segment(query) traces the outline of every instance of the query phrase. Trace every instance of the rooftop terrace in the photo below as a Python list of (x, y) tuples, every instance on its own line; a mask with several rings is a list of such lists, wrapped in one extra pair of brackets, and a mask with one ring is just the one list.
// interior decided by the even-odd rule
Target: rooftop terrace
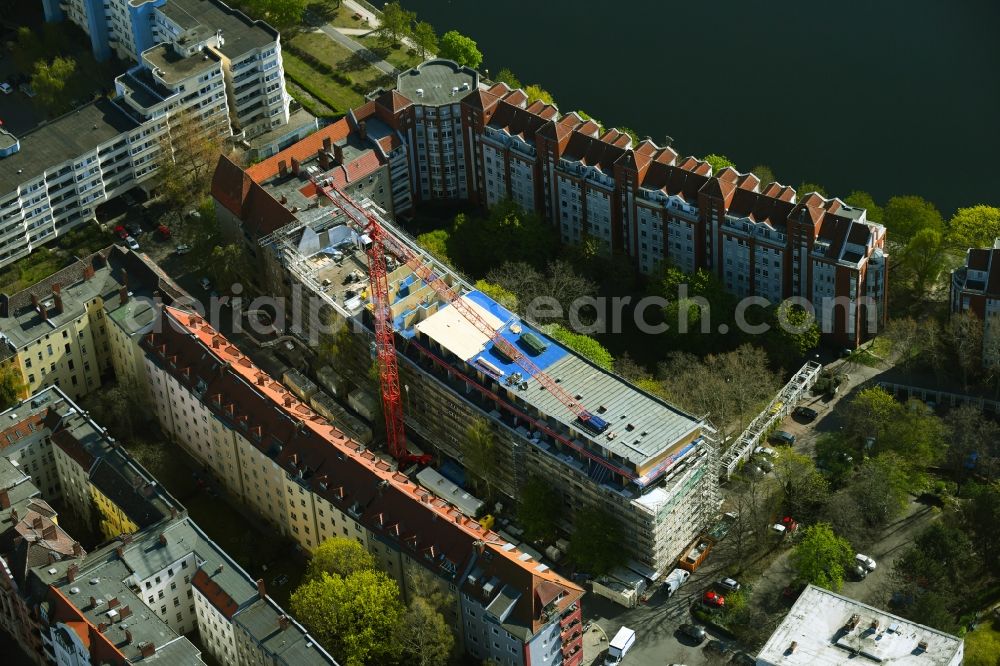
[(478, 87), (478, 73), (470, 68), (460, 66), (449, 60), (438, 59), (427, 61), (399, 75), (397, 81), (397, 91), (415, 103), (430, 106), (441, 106), (447, 104), (458, 104), (468, 92)]
[(185, 31), (191, 31), (194, 38), (207, 36), (217, 30), (221, 31), (224, 43), (219, 50), (228, 57), (237, 58), (254, 49), (260, 48), (278, 40), (278, 32), (263, 21), (255, 21), (237, 10), (232, 8), (217, 0), (168, 0), (160, 9), (168, 18), (176, 23)]

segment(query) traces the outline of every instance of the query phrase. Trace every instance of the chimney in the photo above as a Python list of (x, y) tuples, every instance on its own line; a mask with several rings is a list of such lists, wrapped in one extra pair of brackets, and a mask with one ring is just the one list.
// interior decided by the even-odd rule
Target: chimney
[(63, 311), (63, 304), (61, 294), (56, 290), (53, 295), (54, 299), (54, 308), (58, 314)]
[(126, 288), (128, 285), (128, 275), (127, 270), (123, 268), (121, 271), (121, 284), (123, 284)]
[(214, 574), (219, 574), (223, 572), (224, 568), (224, 565), (220, 563), (216, 569)]
[(319, 162), (321, 169), (325, 171), (330, 168), (329, 153), (324, 150), (318, 150), (318, 156)]
[(343, 165), (344, 163), (343, 149), (342, 145), (338, 143), (334, 145), (334, 155), (337, 163)]
[[(19, 522), (18, 515), (16, 509), (11, 508), (10, 512), (12, 523), (14, 526)], [(4, 491), (4, 496), (6, 496), (6, 491)], [(8, 507), (9, 505), (9, 499), (8, 501)]]
[(258, 386), (263, 386), (265, 383), (265, 375), (262, 373), (256, 377), (256, 382)]
[(119, 289), (119, 301), (122, 306), (127, 303), (129, 299), (127, 286), (121, 286)]
[(43, 319), (47, 319), (48, 315), (47, 310), (44, 305), (39, 299), (37, 295), (33, 293), (31, 297), (33, 305), (39, 313)]
[[(2, 489), (4, 490), (0, 490), (0, 509), (9, 509), (11, 505), (10, 504), (9, 495), (7, 489)], [(16, 519), (14, 522), (16, 523)]]
[(279, 630), (283, 631), (290, 626), (290, 622), (289, 618), (285, 615), (281, 615), (278, 619)]
[(74, 542), (72, 547), (73, 551), (73, 557), (82, 557), (82, 545), (78, 542)]
[(123, 620), (131, 616), (132, 612), (129, 605), (124, 605), (119, 612), (119, 617)]
[(287, 196), (286, 196), (283, 194), (282, 194), (279, 201), (283, 205), (287, 204)]
[(70, 583), (74, 582), (79, 572), (79, 568), (77, 564), (73, 564), (68, 567), (67, 572), (67, 578)]
[(162, 547), (167, 545), (167, 539), (164, 532), (159, 535), (159, 543)]
[(86, 281), (92, 278), (95, 274), (95, 270), (92, 264), (88, 264), (84, 269), (83, 274), (83, 280)]
[(358, 123), (358, 133), (362, 139), (366, 139), (367, 137), (366, 125), (366, 121), (363, 120)]
[(327, 152), (329, 152), (330, 151), (332, 142), (330, 137), (325, 137), (322, 144), (323, 146), (323, 150)]
[(155, 644), (151, 642), (145, 642), (140, 647), (140, 653), (143, 658), (148, 658), (153, 656), (156, 651)]
[(266, 589), (265, 584), (263, 579), (259, 579), (256, 581), (259, 597), (263, 599), (266, 595)]
[(97, 630), (102, 634), (108, 629), (108, 624), (103, 622), (97, 626)]
[(125, 637), (124, 639), (125, 645), (130, 645), (132, 642), (133, 638), (130, 630), (125, 630)]
[(57, 537), (57, 529), (55, 524), (48, 524), (43, 530), (42, 535), (43, 539), (48, 540), (55, 540)]
[(298, 176), (300, 172), (300, 164), (298, 158), (292, 158), (291, 163), (292, 174)]
[(289, 394), (284, 397), (284, 406), (289, 408), (292, 404), (292, 398)]
[(58, 559), (55, 553), (51, 551), (48, 551), (47, 556), (48, 564), (52, 565), (56, 563)]
[(108, 604), (108, 608), (111, 609), (117, 608), (120, 604), (119, 599), (118, 601), (117, 597), (114, 597), (109, 600)]
[(283, 177), (287, 176), (288, 172), (288, 168), (286, 160), (280, 160), (278, 163), (278, 167), (280, 176)]
[(95, 597), (91, 596), (89, 599), (89, 606), (88, 608), (92, 610), (93, 609), (97, 607), (97, 601)]
[(178, 515), (178, 512), (176, 507), (172, 506), (170, 508), (171, 519), (176, 519)]

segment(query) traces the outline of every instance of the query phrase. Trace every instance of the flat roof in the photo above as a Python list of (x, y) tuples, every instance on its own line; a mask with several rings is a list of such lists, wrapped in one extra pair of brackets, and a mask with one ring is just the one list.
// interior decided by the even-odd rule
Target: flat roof
[[(470, 362), (486, 347), (490, 339), (470, 322), (455, 307), (445, 307), (416, 325), (416, 329), (437, 342), (461, 359)], [(509, 318), (502, 321), (473, 300), (470, 295), (462, 296), (463, 302), (470, 307), (491, 326), (496, 329), (509, 323)]]
[[(786, 666), (862, 665), (888, 663), (894, 666), (948, 666), (961, 664), (964, 652), (963, 642), (960, 638), (910, 621), (882, 610), (810, 584), (801, 594), (785, 618), (771, 636), (758, 655), (758, 663)], [(855, 615), (858, 619), (851, 628), (851, 620)]]
[(450, 60), (437, 59), (427, 61), (400, 74), (397, 79), (397, 91), (415, 103), (427, 106), (439, 106), (447, 104), (458, 104), (463, 96), (478, 86), (478, 73), (473, 69), (461, 66)]
[(484, 502), (447, 479), (429, 465), (416, 474), (415, 478), (418, 483), (435, 495), (455, 506), (466, 515), (474, 518)]
[(168, 0), (158, 10), (180, 26), (184, 31), (193, 30), (203, 33), (207, 31), (213, 33), (217, 30), (221, 30), (224, 43), (219, 50), (229, 58), (237, 58), (254, 49), (260, 48), (278, 40), (278, 32), (263, 21), (255, 21), (239, 11), (216, 0)]
[(94, 150), (97, 146), (139, 126), (134, 120), (108, 99), (102, 98), (78, 108), (51, 121), (40, 125), (19, 137), (21, 146), (18, 152), (0, 160), (0, 193), (6, 193), (42, 174), (47, 170)]
[(152, 66), (160, 70), (159, 75), (170, 85), (176, 84), (201, 72), (219, 68), (219, 57), (210, 51), (204, 51), (185, 57), (175, 51), (174, 47), (167, 43), (160, 43), (142, 53), (142, 58)]

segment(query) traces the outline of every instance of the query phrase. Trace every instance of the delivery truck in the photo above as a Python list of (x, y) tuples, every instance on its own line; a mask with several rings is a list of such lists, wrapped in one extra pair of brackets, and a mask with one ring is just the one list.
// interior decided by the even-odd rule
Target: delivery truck
[(632, 630), (623, 626), (618, 631), (610, 642), (608, 652), (605, 661), (605, 666), (616, 666), (621, 663), (625, 656), (635, 643), (636, 637), (636, 633)]

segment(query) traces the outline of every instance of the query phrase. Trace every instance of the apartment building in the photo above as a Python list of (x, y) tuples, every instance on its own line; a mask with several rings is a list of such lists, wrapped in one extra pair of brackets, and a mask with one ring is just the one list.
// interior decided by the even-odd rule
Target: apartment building
[(964, 662), (964, 644), (962, 639), (906, 619), (819, 587), (808, 585), (757, 656), (757, 664), (764, 666), (786, 666), (849, 663), (861, 659), (875, 663), (890, 663), (902, 666), (958, 666)]
[(964, 264), (952, 271), (950, 287), (950, 308), (952, 315), (971, 312), (982, 322), (982, 352), (984, 365), (991, 365), (995, 363), (1000, 352), (1000, 339), (997, 327), (997, 316), (1000, 312), (1000, 238), (991, 249), (972, 248), (967, 250)]
[(773, 303), (793, 296), (807, 299), (815, 307), (817, 319), (829, 338), (851, 347), (875, 334), (886, 320), (887, 266), (884, 226), (868, 222), (865, 210), (852, 208), (837, 198), (826, 199), (815, 193), (801, 193), (777, 183), (760, 183), (758, 177), (728, 169), (714, 175), (711, 165), (645, 139), (636, 146), (628, 135), (538, 101), (529, 104), (527, 94), (503, 84), (486, 85), (474, 71), (444, 60), (430, 60), (398, 76), (396, 89), (378, 95), (360, 109), (372, 111), (404, 141), (409, 157), (409, 186), (414, 204), (436, 200), (465, 200), (488, 207), (508, 198), (557, 227), (563, 243), (594, 242), (604, 255), (622, 254), (631, 258), (639, 272), (652, 275), (666, 262), (689, 272), (704, 268), (714, 272), (732, 293), (742, 296), (762, 296)]
[(56, 515), (21, 469), (4, 457), (0, 462), (0, 623), (37, 662), (77, 666), (84, 664), (159, 662), (170, 664), (203, 664), (199, 651), (185, 636), (198, 632), (200, 644), (218, 663), (230, 665), (259, 663), (334, 665), (335, 661), (266, 595), (263, 581), (251, 578), (188, 517), (184, 508), (57, 387), (45, 389), (1, 415), (25, 432), (40, 433), (30, 446), (56, 452), (50, 470), (59, 479), (64, 503), (77, 515), (98, 527), (104, 541), (89, 554), (56, 525)]
[(183, 118), (196, 118), (209, 132), (246, 141), (256, 159), (310, 134), (317, 126), (315, 118), (301, 110), (290, 113), (291, 100), (285, 88), (279, 33), (265, 23), (252, 20), (217, 0), (154, 0), (144, 1), (42, 0), (47, 21), (72, 20), (90, 35), (95, 55), (102, 60), (113, 50), (125, 61), (135, 64), (115, 80), (115, 98), (94, 101), (17, 137), (4, 133), (0, 161), (0, 266), (6, 265), (79, 225), (94, 219), (97, 206), (137, 186), (152, 189), (162, 147), (169, 144), (171, 133), (190, 130)]
[(368, 451), (298, 400), (292, 392), (262, 371), (199, 316), (165, 306), (162, 327), (146, 336), (147, 363), (159, 421), (171, 438), (212, 469), (229, 494), (309, 551), (333, 535), (357, 539), (399, 584), (405, 599), (412, 595), (417, 579), (433, 582), (451, 603), (445, 614), (462, 648), (477, 659), (489, 658), (506, 666), (534, 663), (579, 664), (582, 657), (580, 605), (582, 590), (442, 499), (436, 497), (396, 469), (395, 464)]
[(144, 356), (138, 345), (141, 336), (155, 321), (155, 301), (171, 303), (189, 297), (156, 266), (142, 255), (118, 246), (112, 246), (77, 261), (26, 289), (12, 295), (0, 294), (0, 343), (9, 362), (18, 365), (29, 395), (47, 386), (57, 386), (76, 400), (101, 386), (102, 378), (113, 374), (121, 384), (135, 389), (137, 404), (145, 396)]
[[(606, 373), (552, 340), (439, 265), (387, 221), (377, 204), (367, 203), (368, 213), (379, 217), (393, 240), (433, 267), (436, 273), (516, 343), (528, 330), (549, 352), (535, 364), (557, 377), (569, 395), (590, 396), (600, 421), (614, 419), (613, 426), (591, 432), (554, 396), (522, 387), (536, 384), (512, 362), (497, 355), (486, 338), (445, 303), (390, 250), (389, 285), (393, 322), (399, 336), (401, 381), (404, 387), (407, 424), (443, 458), (461, 462), (460, 443), (471, 420), (489, 419), (501, 445), (500, 464), (495, 486), (515, 503), (532, 470), (549, 478), (561, 493), (569, 531), (579, 510), (595, 505), (606, 509), (618, 519), (638, 568), (659, 573), (671, 566), (686, 544), (699, 534), (718, 507), (714, 446), (702, 435), (706, 424)], [(219, 207), (228, 211), (228, 223), (245, 232), (247, 242), (258, 241), (269, 293), (286, 296), (283, 323), (313, 343), (349, 324), (367, 332), (346, 338), (351, 351), (340, 354), (341, 364), (335, 371), (357, 390), (369, 390), (373, 325), (365, 308), (367, 269), (360, 233), (348, 225), (339, 208), (317, 192), (323, 174), (301, 169), (280, 179), (281, 192), (298, 192), (309, 214), (264, 215), (273, 205), (272, 184), (246, 189), (238, 167), (221, 161), (212, 187)], [(269, 222), (261, 234), (259, 219)]]

